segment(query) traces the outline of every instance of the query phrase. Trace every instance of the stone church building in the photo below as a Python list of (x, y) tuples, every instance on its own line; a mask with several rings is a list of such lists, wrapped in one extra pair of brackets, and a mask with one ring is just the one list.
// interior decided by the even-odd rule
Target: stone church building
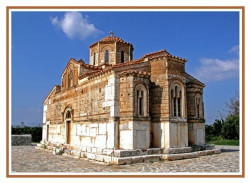
[(111, 34), (111, 35), (100, 40), (90, 45), (89, 65), (82, 60), (69, 59), (67, 64), (61, 75), (61, 84), (54, 86), (44, 101), (43, 124), (43, 141), (49, 142), (53, 144), (61, 144), (68, 147), (84, 149), (91, 148), (94, 154), (98, 149), (129, 150), (157, 148), (163, 149), (176, 148), (181, 148), (195, 145), (200, 146), (205, 146), (205, 124), (204, 115), (203, 92), (204, 84), (185, 72), (186, 59), (171, 55), (166, 50), (162, 50), (147, 54), (138, 59), (133, 59), (133, 45)]

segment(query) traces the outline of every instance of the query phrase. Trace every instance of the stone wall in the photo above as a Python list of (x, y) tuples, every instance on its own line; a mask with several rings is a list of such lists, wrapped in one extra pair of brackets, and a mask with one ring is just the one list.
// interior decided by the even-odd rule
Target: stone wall
[[(119, 116), (119, 87), (116, 89), (119, 84), (119, 79), (116, 79), (116, 75), (112, 73), (106, 73), (106, 74), (90, 79), (82, 85), (71, 88), (55, 95), (51, 95), (45, 102), (45, 106), (47, 106), (47, 110), (45, 110), (43, 130), (43, 140), (49, 141), (53, 143), (58, 143), (62, 144), (67, 143), (68, 124), (65, 116), (67, 111), (71, 111), (72, 116), (70, 124), (70, 144), (76, 146), (94, 147), (103, 148), (113, 148), (118, 146), (118, 128), (117, 121), (115, 118)], [(47, 137), (47, 132), (49, 133)]]
[(32, 136), (31, 134), (27, 134), (25, 135), (11, 135), (11, 145), (14, 146), (24, 146), (31, 145), (32, 140)]

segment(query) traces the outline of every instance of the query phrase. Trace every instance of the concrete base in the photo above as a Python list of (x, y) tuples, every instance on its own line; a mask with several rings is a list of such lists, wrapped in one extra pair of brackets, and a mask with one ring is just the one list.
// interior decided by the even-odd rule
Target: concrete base
[(76, 148), (74, 149), (68, 145), (66, 149), (65, 146), (59, 146), (48, 143), (46, 144), (38, 144), (36, 148), (39, 149), (44, 149), (51, 152), (55, 155), (62, 155), (69, 156), (75, 158), (87, 158), (87, 159), (105, 163), (108, 164), (122, 165), (127, 164), (147, 162), (153, 162), (163, 160), (167, 160), (169, 161), (185, 159), (196, 158), (203, 156), (215, 154), (219, 154), (221, 151), (218, 149), (212, 149), (213, 146), (194, 147), (172, 148), (167, 149), (157, 148), (152, 148), (144, 150), (139, 149), (135, 150), (125, 150), (103, 149), (99, 149), (87, 147), (82, 149)]

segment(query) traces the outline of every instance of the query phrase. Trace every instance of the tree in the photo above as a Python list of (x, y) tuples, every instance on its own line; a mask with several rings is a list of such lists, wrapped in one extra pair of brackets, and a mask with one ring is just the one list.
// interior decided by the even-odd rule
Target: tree
[(232, 114), (228, 116), (227, 117), (222, 127), (222, 136), (226, 139), (233, 139), (238, 140), (239, 138), (239, 115), (236, 114)]
[(240, 105), (239, 98), (239, 94), (237, 93), (232, 97), (231, 97), (228, 103), (226, 103), (227, 108), (228, 106), (227, 112), (228, 110), (228, 115), (239, 115), (239, 108), (240, 110), (239, 103)]

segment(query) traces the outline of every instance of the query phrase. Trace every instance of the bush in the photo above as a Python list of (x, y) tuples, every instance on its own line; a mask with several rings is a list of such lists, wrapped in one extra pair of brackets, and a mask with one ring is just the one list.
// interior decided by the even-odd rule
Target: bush
[(222, 136), (226, 139), (231, 139), (238, 140), (239, 138), (239, 115), (228, 115), (223, 125), (222, 129), (221, 133), (222, 131)]
[(222, 145), (237, 145), (238, 147), (239, 143), (239, 140), (228, 139), (224, 139), (222, 136), (218, 136), (216, 137), (212, 137), (208, 142), (207, 140), (207, 144)]
[(42, 139), (42, 127), (33, 127), (23, 126), (25, 127), (15, 126), (17, 127), (12, 126), (11, 129), (11, 134), (14, 135), (29, 134), (33, 135), (32, 136), (32, 142), (40, 142)]

